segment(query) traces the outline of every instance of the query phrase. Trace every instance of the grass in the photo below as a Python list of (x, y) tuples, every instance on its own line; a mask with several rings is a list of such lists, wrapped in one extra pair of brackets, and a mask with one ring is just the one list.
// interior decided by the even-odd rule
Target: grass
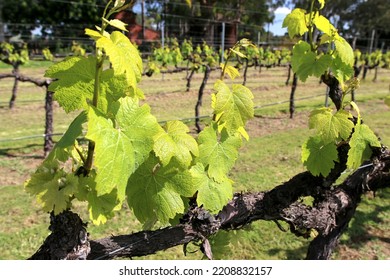
[[(239, 158), (230, 175), (235, 182), (235, 191), (257, 191), (270, 189), (304, 170), (300, 160), (300, 150), (302, 144), (311, 132), (307, 128), (307, 118), (310, 110), (324, 104), (324, 86), (319, 86), (317, 79), (311, 79), (305, 84), (298, 84), (297, 97), (321, 96), (296, 102), (296, 116), (292, 121), (288, 117), (288, 103), (264, 107), (265, 104), (288, 101), (290, 88), (284, 85), (286, 69), (263, 69), (260, 74), (252, 68), (247, 86), (252, 89), (255, 96), (255, 104), (260, 107), (256, 110), (256, 118), (250, 122), (248, 129), (251, 139), (241, 149)], [(0, 103), (0, 259), (25, 259), (36, 251), (48, 233), (48, 215), (42, 211), (33, 198), (24, 192), (22, 183), (41, 161), (43, 139), (37, 138), (14, 141), (9, 139), (43, 133), (44, 116), (43, 109), (44, 94), (31, 85), (25, 84), (25, 91), (18, 96), (15, 110), (10, 110)], [(299, 238), (290, 233), (281, 232), (273, 222), (258, 221), (238, 231), (220, 233), (212, 240), (214, 255), (227, 259), (300, 259), (304, 258), (310, 240)], [(362, 201), (348, 231), (341, 239), (341, 244), (334, 256), (335, 259), (355, 258), (360, 259), (388, 259), (390, 255), (388, 232), (390, 223), (389, 209), (390, 201), (390, 191), (377, 192), (376, 197), (368, 195)], [(202, 73), (197, 73), (189, 92), (185, 91), (184, 73), (144, 78), (140, 85), (152, 107), (152, 112), (161, 120), (192, 117), (198, 88), (201, 82)], [(383, 98), (388, 95), (389, 71), (381, 70), (378, 83), (371, 83), (371, 76), (361, 83), (361, 87), (357, 93), (357, 100), (365, 121), (381, 138), (386, 145), (390, 145), (390, 132), (388, 125), (390, 110), (383, 103)], [(140, 230), (141, 226), (133, 217), (130, 210), (126, 207), (104, 226), (89, 225), (90, 234), (93, 239), (112, 235), (123, 234)], [(195, 245), (191, 245), (188, 251), (197, 251), (184, 257), (181, 247), (173, 248), (144, 258), (148, 259), (199, 259), (203, 257)], [(60, 107), (55, 107), (55, 132), (64, 132), (74, 115), (64, 115)], [(209, 107), (212, 84), (218, 76), (214, 71), (207, 86), (201, 114), (211, 114)], [(6, 103), (12, 84), (10, 81), (0, 84), (0, 101)], [(44, 73), (45, 68), (30, 66), (23, 70), (28, 74), (40, 76)], [(76, 204), (76, 209), (85, 220), (88, 216), (85, 205)], [(38, 97), (43, 101), (31, 103), (27, 101)], [(0, 66), (0, 73), (9, 71)]]

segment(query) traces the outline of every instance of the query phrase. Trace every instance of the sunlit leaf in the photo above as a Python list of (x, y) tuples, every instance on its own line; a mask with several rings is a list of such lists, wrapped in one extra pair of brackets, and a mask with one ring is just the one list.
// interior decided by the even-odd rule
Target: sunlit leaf
[(302, 147), (302, 161), (309, 171), (315, 176), (323, 175), (325, 177), (329, 174), (331, 170), (334, 166), (336, 161), (338, 163), (338, 154), (336, 145), (333, 142), (329, 143), (324, 143), (320, 136), (314, 136), (316, 137), (311, 137), (306, 141)]
[(355, 169), (359, 167), (364, 161), (369, 159), (372, 155), (372, 151), (371, 147), (380, 147), (381, 145), (377, 136), (373, 132), (366, 124), (362, 124), (358, 123), (355, 127), (355, 129), (349, 143), (350, 149), (348, 153), (348, 157), (347, 166), (350, 168)]
[(289, 14), (284, 19), (282, 27), (287, 27), (288, 33), (290, 38), (292, 38), (298, 35), (300, 36), (304, 34), (304, 33), (308, 31), (307, 25), (305, 17), (306, 11), (302, 9), (298, 8), (296, 8)]
[(340, 110), (333, 114), (332, 109), (328, 108), (320, 108), (312, 111), (310, 116), (309, 127), (314, 128), (318, 131), (318, 135), (320, 135), (324, 143), (329, 143), (334, 142), (341, 139), (346, 140), (350, 135), (355, 124), (351, 121), (352, 115), (348, 112), (344, 110)]

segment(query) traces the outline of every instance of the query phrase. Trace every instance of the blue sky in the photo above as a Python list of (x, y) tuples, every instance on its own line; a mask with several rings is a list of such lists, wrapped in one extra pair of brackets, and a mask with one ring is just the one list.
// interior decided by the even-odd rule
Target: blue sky
[(292, 11), (288, 8), (284, 7), (280, 7), (275, 10), (275, 16), (274, 23), (270, 25), (270, 31), (275, 35), (284, 35), (287, 31), (287, 29), (286, 28), (282, 28), (282, 24), (284, 19), (286, 15), (290, 13)]

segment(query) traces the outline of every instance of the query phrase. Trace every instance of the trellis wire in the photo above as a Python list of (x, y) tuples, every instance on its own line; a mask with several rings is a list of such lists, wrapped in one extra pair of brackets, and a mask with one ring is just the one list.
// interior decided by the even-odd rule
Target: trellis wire
[[(5, 139), (0, 139), (0, 142), (21, 141), (22, 140), (45, 137), (50, 136), (60, 136), (64, 134), (65, 133), (54, 133), (52, 134), (42, 134), (27, 136)], [(195, 117), (188, 117), (184, 118), (167, 120), (159, 121), (160, 124), (163, 124), (169, 121), (173, 121), (176, 120), (186, 122), (190, 122), (196, 119), (204, 119), (211, 118), (211, 115), (201, 115), (203, 116)], [(262, 105), (255, 106), (254, 109), (259, 109), (267, 107), (270, 107), (290, 102), (290, 100), (283, 100), (285, 101), (281, 101)], [(297, 101), (311, 99), (323, 96), (323, 94), (318, 94), (320, 95), (317, 95), (305, 97), (294, 99)]]

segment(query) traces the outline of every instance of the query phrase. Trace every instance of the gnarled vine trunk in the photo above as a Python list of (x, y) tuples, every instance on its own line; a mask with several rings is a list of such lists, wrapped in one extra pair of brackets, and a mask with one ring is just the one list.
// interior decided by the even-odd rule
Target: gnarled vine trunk
[[(329, 259), (338, 242), (340, 237), (347, 228), (364, 193), (390, 187), (390, 151), (384, 148), (375, 149), (372, 159), (352, 174), (340, 185), (333, 185), (345, 168), (347, 149), (343, 147), (339, 147), (340, 161), (326, 178), (312, 175), (308, 172), (298, 174), (285, 183), (265, 192), (238, 194), (216, 215), (212, 215), (200, 207), (194, 205), (184, 216), (178, 225), (151, 231), (143, 231), (129, 235), (113, 236), (96, 240), (86, 240), (85, 224), (74, 214), (68, 211), (56, 216), (51, 216), (51, 227), (52, 233), (45, 241), (37, 252), (29, 259), (86, 259), (111, 259), (119, 257), (132, 257), (149, 255), (179, 245), (184, 245), (196, 240), (203, 242), (220, 230), (240, 229), (245, 225), (258, 220), (277, 221), (286, 221), (290, 226), (290, 231), (299, 237), (308, 238), (310, 231), (314, 230), (319, 234), (309, 245), (306, 259)], [(315, 198), (312, 206), (303, 204), (299, 198), (309, 196)]]

